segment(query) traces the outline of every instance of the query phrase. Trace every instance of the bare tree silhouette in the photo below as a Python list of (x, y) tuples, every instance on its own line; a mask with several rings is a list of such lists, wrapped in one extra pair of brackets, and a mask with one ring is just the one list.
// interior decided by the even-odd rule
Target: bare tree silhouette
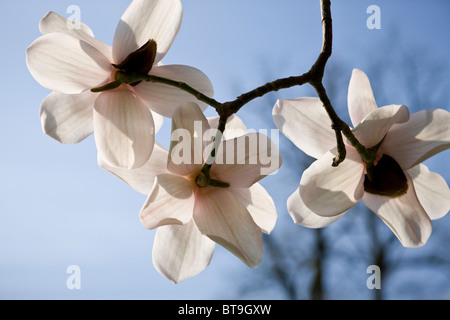
[[(265, 255), (261, 266), (242, 281), (241, 296), (245, 297), (268, 288), (276, 288), (280, 299), (438, 299), (450, 298), (450, 234), (446, 229), (450, 228), (450, 217), (445, 217), (433, 223), (434, 229), (432, 236), (424, 247), (416, 249), (404, 248), (384, 223), (373, 213), (362, 205), (357, 205), (334, 225), (321, 229), (309, 229), (293, 224), (287, 212), (286, 199), (296, 188), (302, 172), (314, 161), (299, 150), (287, 139), (280, 135), (280, 147), (283, 157), (283, 168), (274, 180), (281, 180), (283, 186), (294, 186), (283, 193), (284, 197), (274, 198), (279, 212), (279, 225), (270, 236), (264, 237)], [(445, 108), (450, 103), (449, 81), (445, 76), (450, 64), (433, 63), (431, 58), (426, 59), (426, 53), (416, 54), (414, 50), (405, 50), (397, 43), (395, 52), (383, 60), (371, 60), (364, 70), (369, 76), (379, 106), (392, 103), (392, 99), (405, 99), (400, 102), (408, 106), (411, 113), (428, 108)], [(326, 89), (338, 112), (347, 113), (346, 97), (349, 78), (342, 75), (349, 75), (352, 68), (346, 60), (333, 57), (326, 69)], [(377, 265), (381, 271), (381, 289), (369, 290), (366, 284), (367, 277), (366, 268), (371, 265)], [(264, 111), (270, 111), (276, 100), (275, 95), (267, 95), (257, 104), (266, 106)], [(274, 126), (269, 112), (260, 112), (260, 116), (268, 127)], [(265, 185), (269, 192), (281, 195), (279, 183)], [(394, 74), (397, 80), (393, 87), (392, 82), (385, 79)], [(267, 74), (267, 79), (273, 78), (273, 74)], [(250, 108), (250, 116), (255, 117)], [(269, 73), (266, 64), (264, 70)]]

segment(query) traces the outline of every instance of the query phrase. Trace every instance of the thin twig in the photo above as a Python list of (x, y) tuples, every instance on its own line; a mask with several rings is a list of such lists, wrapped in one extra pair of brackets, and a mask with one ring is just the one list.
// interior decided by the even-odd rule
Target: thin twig
[[(348, 125), (338, 117), (334, 109), (323, 85), (323, 78), (326, 65), (332, 53), (332, 47), (333, 35), (331, 11), (331, 0), (320, 0), (323, 38), (321, 51), (317, 59), (309, 71), (299, 76), (293, 76), (272, 81), (239, 96), (234, 100), (223, 103), (207, 96), (190, 86), (186, 83), (152, 75), (126, 74), (125, 72), (117, 71), (116, 76), (116, 81), (103, 87), (91, 89), (95, 92), (103, 91), (103, 88), (115, 87), (117, 81), (130, 84), (140, 81), (147, 81), (157, 83), (161, 83), (178, 88), (192, 95), (201, 101), (216, 109), (218, 114), (225, 122), (232, 115), (237, 112), (245, 105), (251, 101), (264, 95), (271, 92), (303, 85), (307, 83), (311, 84), (314, 88), (320, 99), (332, 123), (331, 127), (335, 132), (337, 144), (337, 153), (333, 161), (332, 165), (337, 166), (346, 158), (346, 150), (344, 141), (342, 136), (343, 134), (356, 149), (361, 156), (363, 160), (369, 163), (374, 160), (368, 149), (359, 142)], [(208, 169), (206, 173), (210, 173)]]

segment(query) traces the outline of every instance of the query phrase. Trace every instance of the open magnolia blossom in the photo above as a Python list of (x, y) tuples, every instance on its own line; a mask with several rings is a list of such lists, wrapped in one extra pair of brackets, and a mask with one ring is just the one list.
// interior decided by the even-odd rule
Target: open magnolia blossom
[(408, 108), (402, 105), (390, 105), (377, 108), (369, 80), (362, 71), (355, 69), (350, 80), (348, 95), (348, 105), (351, 121), (355, 127), (352, 132), (363, 146), (370, 147), (377, 154), (374, 163), (365, 163), (356, 149), (346, 142), (347, 157), (338, 167), (331, 167), (332, 160), (336, 152), (336, 143), (334, 131), (330, 129), (331, 123), (320, 100), (316, 98), (304, 98), (277, 101), (273, 111), (274, 121), (277, 127), (298, 147), (307, 154), (317, 159), (302, 175), (299, 188), (292, 194), (288, 201), (288, 210), (294, 221), (307, 227), (316, 228), (327, 226), (340, 218), (362, 198), (367, 207), (377, 214), (394, 233), (405, 247), (417, 247), (425, 244), (432, 231), (432, 220), (440, 218), (447, 214), (450, 208), (450, 191), (446, 182), (441, 176), (428, 170), (421, 162), (450, 147), (450, 116), (448, 111), (440, 109), (426, 110), (415, 113), (410, 116)]
[[(33, 42), (26, 51), (26, 59), (28, 68), (33, 77), (43, 86), (54, 91), (42, 102), (40, 114), (44, 132), (62, 143), (70, 144), (79, 142), (94, 132), (95, 140), (99, 154), (109, 165), (130, 168), (140, 167), (147, 162), (153, 150), (155, 133), (162, 122), (163, 116), (171, 117), (174, 110), (181, 104), (188, 101), (196, 101), (195, 97), (179, 89), (158, 83), (140, 82), (115, 86), (104, 92), (96, 93), (90, 91), (116, 80), (118, 71), (129, 74), (149, 74), (187, 83), (192, 87), (210, 97), (213, 93), (213, 88), (208, 78), (200, 71), (192, 67), (180, 65), (162, 65), (160, 61), (166, 54), (179, 30), (182, 17), (182, 6), (180, 0), (134, 0), (123, 15), (117, 27), (111, 47), (94, 38), (92, 31), (84, 23), (77, 29), (66, 19), (52, 12), (48, 13), (40, 22), (40, 30), (43, 35)], [(200, 103), (201, 108), (206, 109), (207, 105)]]
[[(213, 145), (211, 131), (217, 132), (218, 118), (206, 119), (199, 107), (193, 103), (189, 103), (175, 111), (172, 118), (172, 132), (185, 131), (184, 139), (178, 139), (179, 135), (172, 135), (172, 141), (169, 152), (157, 144), (149, 161), (140, 168), (130, 170), (109, 166), (105, 163), (99, 162), (100, 166), (118, 176), (136, 190), (149, 195), (140, 213), (142, 224), (149, 229), (157, 228), (153, 251), (153, 262), (156, 269), (163, 275), (175, 283), (199, 273), (209, 264), (214, 250), (215, 242), (221, 245), (237, 256), (250, 267), (257, 267), (263, 255), (262, 232), (270, 233), (276, 222), (277, 214), (272, 198), (262, 186), (257, 182), (270, 172), (261, 173), (263, 165), (259, 160), (260, 153), (269, 153), (278, 163), (274, 170), (278, 170), (281, 161), (277, 146), (266, 136), (258, 133), (248, 133), (244, 124), (235, 115), (229, 118), (221, 142), (222, 148), (217, 149), (217, 158), (228, 159), (223, 163), (217, 162), (212, 165), (210, 172), (210, 178), (229, 184), (226, 186), (198, 186), (196, 180)], [(182, 152), (188, 152), (192, 160), (179, 163), (177, 159), (180, 144), (187, 146)], [(258, 149), (249, 148), (240, 151), (239, 146), (248, 145), (242, 142), (258, 142)], [(197, 158), (204, 161), (193, 161)]]

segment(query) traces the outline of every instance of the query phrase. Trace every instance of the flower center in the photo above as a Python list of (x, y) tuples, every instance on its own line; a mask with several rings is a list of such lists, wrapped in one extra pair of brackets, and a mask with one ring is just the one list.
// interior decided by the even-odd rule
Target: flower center
[(398, 197), (406, 193), (408, 189), (408, 185), (406, 176), (398, 163), (391, 157), (385, 154), (384, 154), (378, 162), (378, 163), (370, 168), (367, 168), (367, 174), (365, 175), (364, 186), (364, 190), (369, 193), (385, 196), (393, 198)]
[[(119, 64), (112, 64), (112, 66), (119, 70), (128, 74), (136, 74), (147, 75), (151, 69), (153, 65), (156, 56), (157, 50), (157, 46), (156, 42), (151, 38), (147, 43), (135, 51), (131, 53)], [(142, 81), (138, 81), (130, 84), (134, 87)]]
[(204, 188), (210, 186), (223, 188), (227, 188), (231, 185), (229, 183), (210, 178), (209, 174), (205, 174), (204, 172), (200, 172), (199, 174), (195, 176), (194, 180), (196, 185), (200, 188)]
[(147, 43), (135, 51), (131, 53), (119, 64), (112, 64), (113, 68), (112, 81), (103, 86), (91, 89), (91, 92), (101, 92), (116, 89), (124, 83), (133, 86), (135, 86), (141, 82), (149, 73), (153, 65), (157, 51), (157, 45), (154, 40), (150, 39)]

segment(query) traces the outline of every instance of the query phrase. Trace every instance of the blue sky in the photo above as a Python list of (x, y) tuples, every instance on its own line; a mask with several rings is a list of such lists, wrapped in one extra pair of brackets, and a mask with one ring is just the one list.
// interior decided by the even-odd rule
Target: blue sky
[[(0, 170), (0, 299), (194, 299), (235, 298), (239, 284), (229, 280), (232, 275), (249, 270), (240, 260), (218, 246), (210, 266), (199, 275), (175, 285), (159, 275), (152, 265), (151, 254), (154, 231), (148, 231), (140, 223), (138, 213), (146, 198), (98, 167), (93, 136), (76, 145), (62, 145), (42, 133), (39, 116), (39, 106), (49, 91), (42, 87), (30, 76), (25, 63), (25, 48), (39, 36), (38, 22), (49, 10), (68, 17), (67, 8), (76, 4), (81, 10), (81, 20), (91, 28), (98, 39), (111, 45), (116, 25), (130, 1), (43, 0), (39, 1), (1, 1), (1, 49), (2, 91), (0, 136), (1, 145)], [(321, 39), (319, 1), (220, 0), (182, 0), (184, 11), (182, 28), (163, 63), (189, 65), (199, 68), (209, 76), (215, 88), (215, 98), (220, 101), (227, 101), (270, 80), (306, 72), (319, 54)], [(364, 69), (375, 61), (403, 59), (396, 47), (400, 42), (403, 50), (413, 55), (421, 55), (424, 65), (432, 61), (448, 72), (450, 68), (450, 44), (446, 36), (450, 28), (450, 2), (443, 0), (422, 1), (390, 0), (333, 0), (334, 43), (332, 59), (350, 67), (340, 75), (345, 93), (352, 67)], [(271, 106), (260, 106), (261, 101), (254, 101), (238, 114), (245, 120), (249, 128), (260, 129), (267, 127), (256, 115), (262, 110), (271, 113)], [(377, 101), (380, 105), (403, 102), (406, 93), (395, 91), (394, 75), (386, 75), (386, 84), (373, 84), (375, 92), (385, 90), (386, 101)], [(441, 174), (449, 182), (448, 165), (449, 155), (448, 150), (427, 162), (431, 169)], [(77, 264), (81, 269), (81, 290), (68, 290), (66, 286), (66, 268)], [(381, 30), (368, 30), (366, 8), (377, 4), (381, 10)], [(297, 186), (284, 184), (274, 199), (278, 208), (284, 208), (286, 198)], [(306, 87), (278, 92), (277, 98), (293, 98), (311, 92)], [(166, 121), (158, 140), (167, 146), (170, 122)], [(345, 101), (336, 101), (336, 108), (342, 117), (347, 120)], [(449, 85), (448, 79), (431, 78), (431, 86), (438, 88), (443, 83)], [(414, 106), (418, 109), (439, 107), (449, 110), (449, 99), (439, 106)], [(279, 183), (276, 175), (267, 179), (267, 185)], [(442, 91), (428, 92), (433, 97)], [(209, 109), (207, 115), (215, 115)]]

